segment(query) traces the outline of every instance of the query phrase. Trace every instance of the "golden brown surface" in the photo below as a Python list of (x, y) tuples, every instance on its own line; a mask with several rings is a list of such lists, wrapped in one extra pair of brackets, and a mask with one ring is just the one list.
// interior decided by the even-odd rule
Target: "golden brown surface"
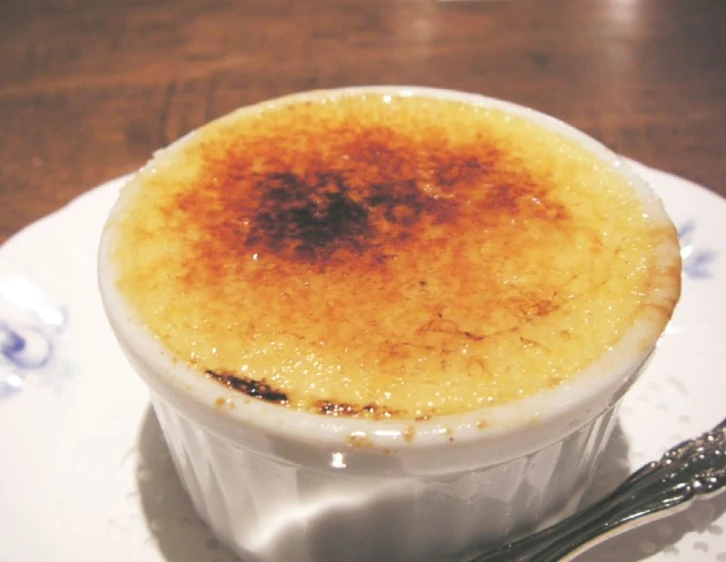
[(655, 269), (652, 246), (674, 233), (647, 220), (631, 186), (582, 148), (521, 118), (459, 102), (368, 94), (296, 103), (280, 102), (234, 115), (204, 129), (180, 147), (158, 157), (125, 192), (116, 222), (115, 254), (121, 292), (160, 341), (197, 370), (247, 394), (300, 409), (328, 414), (418, 418), (454, 413), (511, 401), (560, 384), (606, 353), (643, 312), (654, 279), (664, 274)]
[(726, 194), (726, 161), (721, 154), (726, 143), (726, 47), (722, 30), (726, 28), (726, 4), (718, 0), (588, 0), (529, 0), (449, 2), (430, 0), (371, 1), (209, 0), (3, 0), (0, 9), (0, 241), (95, 185), (141, 167), (153, 151), (204, 123), (241, 106), (301, 90), (363, 84), (418, 84), (472, 91), (511, 100), (550, 113), (582, 129), (620, 153), (696, 181), (721, 194)]

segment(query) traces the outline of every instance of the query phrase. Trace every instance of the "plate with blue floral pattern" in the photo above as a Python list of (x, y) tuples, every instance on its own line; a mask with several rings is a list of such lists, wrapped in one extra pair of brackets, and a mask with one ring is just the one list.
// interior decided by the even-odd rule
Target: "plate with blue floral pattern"
[[(0, 529), (0, 560), (18, 562), (60, 562), (94, 560), (109, 562), (231, 562), (238, 559), (212, 535), (196, 514), (178, 480), (142, 382), (132, 372), (115, 341), (103, 313), (96, 282), (96, 253), (101, 227), (123, 181), (123, 177), (88, 191), (69, 205), (22, 230), (0, 248)], [(660, 195), (679, 229), (684, 265), (682, 299), (648, 369), (625, 397), (618, 424), (587, 498), (591, 500), (610, 490), (631, 471), (659, 456), (672, 444), (713, 427), (726, 413), (726, 200), (691, 182), (635, 163), (635, 167)], [(578, 558), (584, 562), (647, 561), (726, 562), (726, 493), (709, 500), (697, 502), (683, 512), (635, 530), (599, 546)]]

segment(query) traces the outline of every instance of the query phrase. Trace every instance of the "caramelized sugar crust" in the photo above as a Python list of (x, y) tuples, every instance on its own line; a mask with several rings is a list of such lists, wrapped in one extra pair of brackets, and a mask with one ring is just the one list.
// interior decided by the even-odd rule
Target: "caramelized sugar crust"
[[(656, 272), (652, 249), (665, 238), (676, 240), (670, 227), (653, 228), (631, 187), (617, 174), (576, 144), (518, 117), (464, 103), (423, 98), (359, 94), (301, 102), (279, 102), (239, 112), (199, 130), (194, 137), (158, 157), (125, 189), (115, 221), (114, 259), (121, 294), (161, 343), (200, 373), (246, 395), (293, 408), (327, 415), (420, 419), (508, 402), (560, 384), (608, 352), (651, 302), (648, 296)], [(662, 325), (668, 320), (677, 294), (656, 305)]]

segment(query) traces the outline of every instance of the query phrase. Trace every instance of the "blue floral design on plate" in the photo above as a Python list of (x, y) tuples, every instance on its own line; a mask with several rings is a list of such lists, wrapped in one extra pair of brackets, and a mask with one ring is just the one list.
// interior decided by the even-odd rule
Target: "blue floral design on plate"
[(681, 244), (681, 256), (683, 264), (683, 272), (686, 277), (697, 279), (702, 279), (711, 277), (712, 275), (709, 269), (710, 264), (714, 261), (717, 255), (715, 251), (702, 247), (697, 247), (693, 242), (694, 235), (697, 227), (695, 220), (691, 219), (682, 225), (678, 230), (678, 234)]
[(54, 366), (56, 344), (67, 323), (68, 313), (62, 308), (51, 304), (38, 287), (23, 277), (17, 277), (0, 283), (0, 400), (22, 390), (29, 374), (52, 374), (54, 377), (64, 371)]

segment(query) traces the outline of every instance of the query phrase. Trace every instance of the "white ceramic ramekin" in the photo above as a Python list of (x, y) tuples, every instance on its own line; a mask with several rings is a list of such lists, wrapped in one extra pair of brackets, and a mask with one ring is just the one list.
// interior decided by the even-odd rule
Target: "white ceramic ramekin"
[[(521, 115), (575, 140), (624, 175), (642, 197), (645, 211), (665, 233), (662, 244), (653, 249), (662, 277), (647, 297), (653, 304), (608, 355), (567, 384), (522, 401), (470, 413), (418, 422), (359, 420), (297, 412), (229, 390), (172, 358), (142, 326), (117, 291), (109, 250), (114, 240), (113, 219), (108, 224), (101, 243), (99, 266), (101, 292), (110, 322), (126, 355), (150, 388), (152, 400), (182, 481), (198, 511), (217, 535), (246, 561), (338, 562), (463, 560), (480, 549), (573, 511), (590, 479), (612, 429), (619, 401), (649, 357), (680, 290), (680, 260), (675, 232), (657, 197), (617, 156), (586, 135), (557, 120), (521, 106), (476, 95), (443, 90), (389, 86), (340, 90), (415, 94), (467, 101)], [(110, 219), (124, 211), (124, 200), (140, 187), (133, 180), (124, 189)], [(152, 163), (158, 165), (193, 133), (156, 155)], [(320, 96), (319, 91), (293, 97)]]

